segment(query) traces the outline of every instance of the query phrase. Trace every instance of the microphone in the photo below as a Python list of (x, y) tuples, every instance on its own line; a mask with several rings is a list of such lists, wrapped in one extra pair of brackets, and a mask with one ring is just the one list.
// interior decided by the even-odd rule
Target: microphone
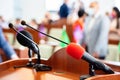
[(70, 43), (66, 48), (67, 53), (74, 58), (78, 60), (82, 58), (84, 60), (93, 65), (95, 69), (102, 70), (106, 73), (111, 74), (115, 73), (114, 72), (110, 67), (105, 64), (102, 63), (92, 56), (86, 52), (85, 52), (84, 48), (79, 45), (75, 43)]
[(49, 35), (38, 30), (27, 24), (26, 23), (25, 21), (21, 21), (21, 24), (24, 25), (25, 25), (34, 30), (44, 35), (54, 39), (67, 45), (68, 45), (68, 43), (61, 40)]
[[(20, 34), (19, 33), (16, 35), (17, 39), (20, 44), (29, 48), (33, 50), (33, 52), (39, 54), (38, 51), (38, 49), (35, 42), (34, 43), (33, 38), (31, 34), (27, 31), (23, 30), (24, 31), (18, 31), (23, 34), (23, 35)], [(27, 38), (25, 38), (22, 36), (25, 35)]]
[(12, 23), (9, 23), (9, 27), (12, 29), (16, 32), (17, 32), (17, 36), (16, 36), (18, 41), (20, 44), (33, 50), (33, 52), (38, 54), (38, 50), (39, 51), (36, 45), (37, 45), (33, 40), (32, 35), (27, 31), (22, 30), (24, 31), (18, 31), (14, 28)]
[(25, 30), (18, 32), (20, 31), (18, 31), (14, 28), (12, 23), (9, 23), (9, 27), (13, 29), (14, 31), (18, 33), (17, 35), (17, 39), (20, 44), (29, 48), (33, 50), (33, 52), (37, 53), (37, 58), (38, 56), (37, 62), (38, 63), (33, 66), (37, 71), (48, 71), (52, 69), (52, 68), (46, 65), (42, 64), (39, 63), (41, 63), (39, 51), (39, 48), (35, 42), (34, 42), (32, 37), (30, 33), (26, 31), (23, 31)]

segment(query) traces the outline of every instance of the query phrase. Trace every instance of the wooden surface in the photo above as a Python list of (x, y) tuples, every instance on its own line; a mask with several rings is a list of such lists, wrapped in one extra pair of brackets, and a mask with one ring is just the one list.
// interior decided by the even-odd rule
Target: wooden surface
[[(0, 75), (0, 80), (79, 80), (79, 76), (81, 75), (77, 74), (76, 74), (68, 72), (60, 72), (56, 70), (53, 69), (52, 71), (46, 71), (36, 72), (36, 70), (32, 68), (25, 68), (25, 67), (14, 69), (13, 66), (19, 63), (21, 63), (21, 61), (19, 60), (15, 60), (17, 61), (9, 61), (0, 65), (1, 68), (0, 69), (1, 74)], [(27, 62), (24, 60), (22, 60), (22, 62)], [(6, 65), (7, 63), (7, 67)]]
[[(13, 68), (16, 64), (16, 66), (25, 65), (28, 61), (28, 59), (11, 60), (3, 62), (4, 63), (0, 63), (0, 80), (79, 80), (79, 79), (81, 75), (85, 75), (88, 74), (88, 63), (82, 60), (76, 60), (71, 57), (68, 55), (67, 54), (65, 48), (63, 48), (54, 53), (52, 57), (48, 60), (46, 61), (42, 60), (41, 63), (44, 64), (48, 65), (52, 67), (52, 71), (42, 71), (36, 72), (36, 70), (32, 68), (27, 68), (25, 67), (13, 69), (15, 68)], [(119, 67), (118, 68), (120, 72), (119, 66), (120, 67), (119, 65), (115, 66), (117, 65), (113, 65), (110, 63), (108, 63), (111, 68), (115, 71), (116, 71), (116, 68), (114, 70), (114, 67)], [(97, 76), (99, 74), (103, 75), (104, 76), (109, 74), (106, 74), (102, 71), (96, 71)], [(36, 59), (33, 59), (33, 62), (36, 62)], [(96, 80), (94, 79), (87, 79), (90, 80)], [(118, 79), (113, 79), (116, 80), (120, 80)], [(102, 62), (104, 62), (103, 60)], [(108, 80), (107, 78), (106, 80)]]
[(89, 79), (84, 79), (87, 80), (120, 80), (120, 74), (110, 74), (112, 75), (108, 74), (110, 75), (100, 75), (88, 78)]

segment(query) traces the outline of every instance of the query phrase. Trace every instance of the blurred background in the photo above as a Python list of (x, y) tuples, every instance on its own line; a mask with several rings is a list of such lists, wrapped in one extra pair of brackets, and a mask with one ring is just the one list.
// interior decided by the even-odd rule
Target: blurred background
[[(44, 18), (45, 13), (48, 11), (53, 14), (56, 14), (59, 10), (59, 9), (63, 2), (63, 0), (0, 0), (0, 15), (2, 15), (5, 19), (5, 20), (9, 21), (14, 19), (17, 18), (21, 18), (29, 21), (29, 20), (34, 18), (38, 20), (36, 21), (39, 21)], [(120, 8), (120, 1), (118, 0), (97, 0), (100, 4), (101, 8), (100, 6), (102, 12), (104, 13), (105, 12), (110, 12), (113, 6), (118, 6), (116, 7)], [(85, 8), (88, 8), (89, 4), (94, 0), (79, 0), (83, 2)], [(77, 0), (69, 0), (69, 4), (68, 2), (69, 8), (73, 9), (72, 8)], [(56, 16), (52, 16), (53, 20), (54, 19), (58, 18), (57, 14)], [(76, 7), (79, 5), (77, 2)]]

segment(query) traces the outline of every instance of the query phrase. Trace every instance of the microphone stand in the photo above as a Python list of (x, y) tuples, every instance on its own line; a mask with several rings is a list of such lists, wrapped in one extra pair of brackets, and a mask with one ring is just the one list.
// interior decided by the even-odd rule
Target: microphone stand
[(44, 64), (41, 64), (40, 53), (39, 55), (40, 50), (39, 52), (39, 47), (36, 45), (38, 49), (37, 56), (37, 63), (32, 67), (36, 69), (36, 71), (49, 71), (53, 69), (49, 66)]
[(89, 74), (88, 75), (84, 75), (80, 76), (80, 80), (86, 80), (84, 79), (88, 78), (92, 76), (95, 76), (95, 72), (94, 65), (90, 64), (89, 65)]
[(29, 58), (29, 62), (27, 63), (27, 67), (33, 67), (34, 63), (32, 61), (32, 57), (31, 59), (32, 55), (32, 50), (29, 48), (28, 54)]
[[(36, 71), (49, 71), (53, 69), (49, 66), (44, 64), (41, 64), (40, 56), (39, 52), (39, 48), (37, 54), (37, 63), (36, 64), (32, 62), (32, 57), (31, 59), (32, 55), (32, 51), (29, 47), (28, 53), (29, 59), (29, 61), (26, 65), (14, 66), (15, 70), (16, 68), (27, 67), (32, 68), (30, 67), (35, 68)], [(36, 44), (37, 48), (39, 47), (37, 46)]]
[(28, 68), (33, 67), (34, 63), (32, 61), (32, 57), (31, 59), (32, 55), (32, 51), (29, 47), (28, 53), (29, 59), (29, 61), (26, 65), (14, 66), (14, 68), (18, 68), (25, 67), (30, 67)]

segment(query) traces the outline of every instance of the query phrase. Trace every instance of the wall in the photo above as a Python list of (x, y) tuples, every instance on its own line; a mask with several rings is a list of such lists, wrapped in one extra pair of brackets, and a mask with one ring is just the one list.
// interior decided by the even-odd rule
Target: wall
[[(9, 20), (14, 19), (20, 17), (18, 18), (22, 18), (28, 21), (33, 18), (37, 19), (38, 21), (42, 19), (43, 18), (46, 11), (50, 9), (52, 8), (47, 8), (50, 6), (46, 6), (46, 1), (50, 1), (54, 3), (54, 4), (51, 4), (50, 2), (51, 7), (55, 7), (53, 6), (56, 2), (55, 1), (55, 0), (4, 0), (0, 0), (0, 15), (2, 15), (6, 18), (5, 19)], [(103, 12), (109, 11), (110, 13), (110, 8), (111, 8), (115, 5), (117, 5), (120, 9), (120, 6), (118, 4), (120, 3), (119, 0), (96, 0), (100, 2), (101, 10)], [(85, 7), (88, 7), (89, 3), (94, 0), (81, 0), (85, 5)], [(70, 0), (70, 2), (77, 1), (75, 0)], [(57, 2), (57, 3), (62, 4), (58, 2)], [(63, 0), (61, 1), (60, 2), (64, 1)], [(56, 0), (57, 1), (58, 1), (60, 0)], [(47, 4), (49, 4), (48, 2)]]

